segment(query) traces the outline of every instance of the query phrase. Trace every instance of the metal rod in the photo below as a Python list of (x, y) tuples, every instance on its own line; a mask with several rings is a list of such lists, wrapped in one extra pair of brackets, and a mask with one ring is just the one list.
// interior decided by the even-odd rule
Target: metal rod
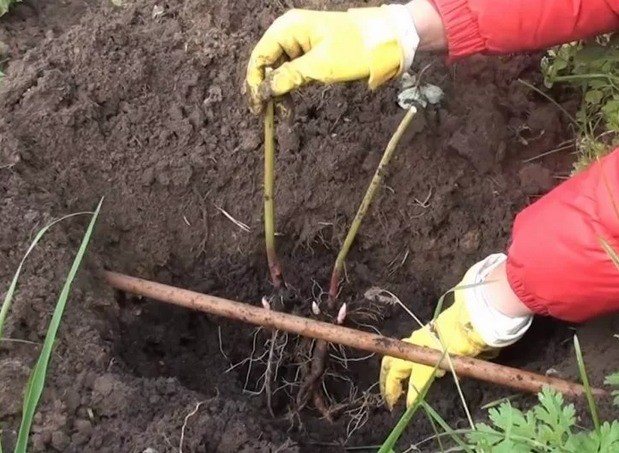
[[(112, 287), (122, 291), (199, 311), (248, 323), (282, 330), (304, 336), (347, 346), (361, 350), (394, 357), (432, 366), (439, 362), (439, 368), (449, 371), (449, 365), (446, 360), (442, 360), (442, 353), (436, 350), (407, 343), (396, 339), (284, 313), (257, 307), (252, 305), (203, 294), (109, 271), (103, 274), (105, 281)], [(580, 396), (584, 394), (584, 387), (579, 384), (485, 361), (461, 356), (451, 356), (452, 364), (458, 376), (464, 376), (522, 391), (536, 393), (548, 385), (566, 396)], [(607, 396), (608, 392), (602, 389), (592, 388), (593, 395)]]

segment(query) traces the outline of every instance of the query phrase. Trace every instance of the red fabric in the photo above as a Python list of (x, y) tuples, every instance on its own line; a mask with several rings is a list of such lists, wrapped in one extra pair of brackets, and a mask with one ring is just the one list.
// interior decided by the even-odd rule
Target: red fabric
[[(517, 216), (513, 230), (512, 243), (508, 251), (507, 272), (510, 285), (521, 300), (535, 312), (574, 322), (578, 322), (613, 311), (619, 311), (619, 271), (599, 242), (604, 238), (619, 255), (619, 148), (610, 155), (584, 172), (565, 182)], [(491, 53), (496, 54), (539, 49), (619, 29), (619, 0), (432, 0), (442, 17), (448, 41), (450, 58), (454, 59), (477, 53)]]
[[(619, 271), (608, 254), (601, 246), (600, 239), (604, 239), (619, 255), (619, 148), (610, 155), (584, 172), (565, 182), (517, 216), (513, 230), (512, 243), (508, 252), (507, 271), (509, 283), (520, 299), (535, 312), (574, 322), (580, 322), (599, 315), (619, 310)], [(446, 30), (450, 57), (454, 59), (477, 53), (491, 53), (496, 54), (539, 49), (619, 29), (619, 0), (432, 0), (441, 16)]]
[(516, 218), (512, 234), (512, 243), (508, 251), (507, 272), (510, 285), (520, 299), (537, 314), (548, 315), (571, 322), (581, 322), (600, 315), (619, 310), (619, 270), (601, 245), (600, 239), (604, 239), (619, 256), (619, 148), (583, 172), (566, 181), (542, 198), (522, 211)]
[(612, 31), (619, 29), (619, 0), (432, 0), (444, 21), (449, 47), (449, 54), (452, 59), (478, 53), (504, 54), (520, 51), (543, 49), (547, 47)]

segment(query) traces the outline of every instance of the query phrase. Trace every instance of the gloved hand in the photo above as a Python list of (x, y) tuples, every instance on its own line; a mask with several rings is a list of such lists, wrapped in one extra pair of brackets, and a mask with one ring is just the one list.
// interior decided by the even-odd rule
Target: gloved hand
[[(402, 341), (417, 345), (442, 350), (441, 343), (435, 334), (439, 336), (448, 353), (474, 357), (489, 348), (471, 325), (468, 313), (462, 299), (462, 294), (459, 290), (455, 298), (455, 303), (439, 315), (434, 323), (425, 326), (413, 332), (411, 336)], [(408, 378), (407, 406), (414, 404), (424, 387), (433, 377), (433, 367), (414, 363), (386, 356), (382, 361), (380, 375), (380, 385), (381, 393), (388, 408), (392, 409), (403, 393), (402, 384)], [(436, 376), (441, 378), (445, 372), (437, 369)]]
[[(484, 353), (494, 353), (501, 347), (509, 345), (521, 338), (531, 324), (532, 316), (510, 317), (496, 310), (489, 302), (486, 295), (488, 282), (484, 283), (486, 276), (497, 266), (505, 261), (505, 255), (498, 254), (490, 256), (473, 266), (465, 275), (463, 279), (454, 292), (454, 303), (440, 314), (435, 321), (413, 332), (411, 336), (402, 340), (412, 344), (429, 347), (442, 351), (444, 346), (449, 354), (474, 357)], [(387, 356), (382, 359), (380, 375), (380, 389), (387, 407), (391, 410), (403, 393), (402, 384), (408, 379), (407, 407), (413, 405), (424, 388), (432, 379), (434, 367), (418, 364)], [(444, 375), (444, 371), (440, 370), (436, 373), (437, 378)]]
[[(327, 83), (349, 81), (368, 78), (369, 87), (373, 89), (401, 73), (411, 65), (419, 40), (411, 14), (404, 5), (386, 5), (382, 7), (351, 9), (346, 12), (328, 12), (293, 9), (277, 19), (266, 32), (251, 54), (247, 70), (246, 83), (249, 92), (252, 111), (258, 113), (262, 108), (262, 102), (274, 96), (282, 95), (311, 81)], [(268, 66), (274, 69), (265, 76), (265, 70)]]

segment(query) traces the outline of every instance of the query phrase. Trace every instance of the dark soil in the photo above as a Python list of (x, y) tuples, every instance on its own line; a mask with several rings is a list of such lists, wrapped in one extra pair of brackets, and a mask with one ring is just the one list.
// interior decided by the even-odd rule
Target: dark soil
[[(330, 424), (305, 410), (302, 428), (269, 416), (263, 397), (245, 393), (247, 366), (230, 367), (251, 355), (253, 327), (115, 293), (99, 281), (99, 270), (106, 268), (259, 305), (261, 296), (270, 292), (261, 225), (262, 132), (260, 120), (250, 115), (240, 89), (249, 51), (267, 25), (282, 12), (280, 2), (179, 0), (123, 2), (124, 6), (55, 0), (20, 5), (0, 21), (0, 38), (8, 47), (7, 73), (0, 90), (0, 279), (6, 288), (35, 231), (59, 216), (93, 209), (101, 197), (106, 197), (87, 261), (73, 289), (31, 438), (33, 451), (163, 452), (178, 451), (184, 422), (183, 452), (343, 450), (340, 445), (375, 445), (382, 442), (400, 414), (374, 409), (365, 424), (347, 439), (347, 417)], [(346, 297), (359, 298), (372, 285), (391, 290), (425, 321), (430, 318), (440, 294), (456, 283), (467, 267), (490, 252), (506, 249), (513, 215), (569, 171), (571, 157), (552, 155), (527, 165), (521, 161), (551, 149), (567, 137), (567, 126), (556, 109), (517, 82), (518, 77), (539, 82), (537, 57), (519, 56), (501, 59), (481, 57), (447, 68), (437, 56), (419, 63), (434, 62), (427, 79), (446, 89), (445, 105), (418, 118), (401, 143), (379, 197), (361, 231), (347, 265)], [(395, 105), (396, 82), (372, 94), (361, 84), (310, 88), (294, 95), (295, 117), (278, 126), (277, 199), (278, 244), (287, 280), (308, 298), (317, 284), (326, 289), (332, 262), (383, 149), (404, 113)], [(58, 293), (87, 222), (85, 215), (57, 224), (28, 260), (4, 336), (36, 343), (4, 341), (0, 353), (0, 419), (6, 451), (10, 451), (20, 418), (22, 390), (39, 349)], [(569, 325), (539, 319), (524, 341), (502, 354), (501, 362), (542, 372), (550, 368), (567, 378), (576, 378)], [(613, 319), (583, 334), (584, 347), (596, 386), (617, 363)], [(452, 382), (443, 378), (431, 391), (431, 404), (454, 426), (464, 426), (464, 417)], [(511, 393), (507, 390), (464, 380), (463, 385), (471, 408), (480, 416), (480, 406)], [(348, 376), (364, 390), (377, 382), (379, 357), (352, 366)], [(395, 308), (380, 330), (386, 335), (407, 335), (415, 326)], [(414, 443), (433, 433), (427, 422), (418, 416), (401, 444)], [(347, 2), (305, 1), (306, 6), (344, 8)], [(249, 233), (234, 225), (221, 210), (249, 226)], [(155, 5), (163, 7), (163, 14), (153, 14)]]

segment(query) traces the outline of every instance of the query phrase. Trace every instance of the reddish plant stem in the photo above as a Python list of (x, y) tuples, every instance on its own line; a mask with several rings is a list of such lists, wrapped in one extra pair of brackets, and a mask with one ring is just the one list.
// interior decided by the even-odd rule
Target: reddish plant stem
[(339, 292), (339, 287), (341, 276), (341, 269), (334, 267), (331, 277), (328, 295), (328, 300), (327, 298), (329, 309), (333, 309), (336, 300)]

